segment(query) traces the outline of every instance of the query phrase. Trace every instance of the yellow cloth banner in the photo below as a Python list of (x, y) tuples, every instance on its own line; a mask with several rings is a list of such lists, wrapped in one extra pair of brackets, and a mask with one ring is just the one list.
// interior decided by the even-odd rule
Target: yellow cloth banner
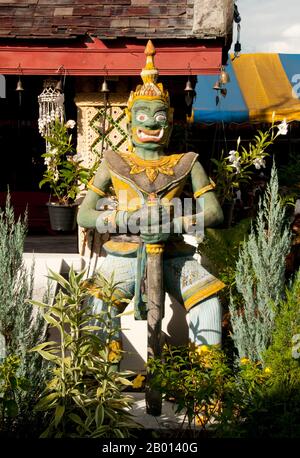
[(297, 98), (293, 97), (293, 90), (282, 65), (278, 54), (245, 54), (233, 60), (232, 63), (239, 85), (249, 110), (250, 121), (255, 122), (272, 122), (272, 115), (275, 111), (275, 121), (282, 121), (285, 117), (288, 122), (300, 118), (300, 102)]

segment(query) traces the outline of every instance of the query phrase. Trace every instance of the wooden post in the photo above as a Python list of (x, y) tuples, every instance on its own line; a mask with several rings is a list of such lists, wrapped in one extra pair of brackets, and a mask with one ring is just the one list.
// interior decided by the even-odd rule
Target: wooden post
[[(147, 300), (148, 306), (147, 321), (148, 333), (147, 358), (159, 358), (161, 354), (160, 340), (161, 342), (161, 329), (162, 313), (164, 306), (164, 297), (165, 297), (163, 285), (163, 258), (164, 244), (146, 244), (147, 258)], [(161, 413), (162, 404), (161, 393), (158, 391), (151, 389), (150, 384), (152, 375), (148, 371), (145, 395), (146, 401), (146, 407), (147, 413), (158, 417)]]

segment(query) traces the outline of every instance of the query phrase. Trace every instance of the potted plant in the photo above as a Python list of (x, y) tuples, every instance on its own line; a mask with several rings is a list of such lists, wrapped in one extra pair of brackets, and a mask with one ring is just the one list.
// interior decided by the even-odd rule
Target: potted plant
[(231, 220), (236, 192), (239, 188), (241, 183), (249, 183), (254, 169), (258, 170), (266, 166), (266, 158), (270, 154), (266, 151), (269, 146), (273, 144), (278, 135), (287, 135), (288, 125), (285, 119), (279, 124), (274, 124), (275, 114), (273, 112), (273, 121), (269, 129), (264, 132), (259, 130), (254, 137), (254, 141), (250, 143), (247, 150), (243, 145), (240, 149), (240, 137), (238, 138), (236, 150), (231, 150), (226, 157), (223, 151), (220, 160), (211, 158), (215, 165), (214, 178), (217, 184), (216, 191), (224, 212), (225, 220), (224, 225), (228, 228), (231, 224)]
[(59, 119), (55, 119), (49, 129), (49, 133), (45, 138), (47, 145), (46, 153), (42, 155), (47, 168), (39, 185), (41, 187), (47, 183), (51, 190), (51, 198), (47, 204), (49, 210), (50, 222), (52, 230), (67, 231), (71, 231), (75, 229), (76, 225), (77, 206), (76, 199), (80, 190), (80, 185), (87, 182), (90, 173), (89, 170), (82, 166), (72, 142), (72, 135), (68, 132), (74, 128), (76, 124), (74, 120), (69, 120), (65, 123), (61, 123)]

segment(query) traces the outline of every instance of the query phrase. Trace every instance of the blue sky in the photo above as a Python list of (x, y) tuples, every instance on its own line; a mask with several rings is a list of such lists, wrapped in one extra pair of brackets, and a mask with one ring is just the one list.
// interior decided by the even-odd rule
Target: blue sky
[[(300, 0), (236, 0), (239, 11), (242, 18), (241, 27), (241, 41), (243, 53), (259, 52), (292, 53), (300, 54)], [(236, 31), (236, 23), (234, 27)]]

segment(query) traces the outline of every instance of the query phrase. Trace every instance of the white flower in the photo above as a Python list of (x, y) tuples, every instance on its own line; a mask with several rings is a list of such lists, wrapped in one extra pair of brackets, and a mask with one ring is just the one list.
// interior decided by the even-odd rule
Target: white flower
[(266, 163), (264, 159), (262, 158), (256, 158), (253, 162), (254, 165), (257, 170), (258, 168), (258, 170), (263, 167), (264, 168), (266, 167)]
[(229, 153), (228, 157), (227, 158), (230, 163), (232, 163), (236, 161), (239, 157), (238, 152), (234, 150), (231, 150)]
[(55, 147), (49, 150), (49, 154), (56, 155), (58, 151), (59, 150)]
[(232, 162), (232, 167), (236, 169), (236, 173), (240, 173), (241, 169), (241, 163), (240, 165), (241, 158), (239, 156), (235, 156), (235, 158)]
[(234, 162), (232, 165), (236, 170), (235, 174), (236, 173), (240, 173), (241, 169), (240, 163), (239, 162)]
[(76, 123), (74, 120), (68, 120), (65, 125), (66, 129), (67, 128), (73, 129), (75, 127)]
[(231, 163), (231, 167), (235, 168), (236, 169), (236, 173), (239, 173), (241, 170), (241, 166), (240, 161), (241, 163), (241, 158), (239, 155), (238, 151), (232, 150), (231, 150), (227, 158), (230, 163)]
[(59, 178), (59, 174), (57, 170), (54, 172), (53, 179), (54, 180), (52, 181), (57, 182)]
[(285, 119), (277, 126), (278, 130), (278, 135), (286, 135), (288, 131), (288, 125), (286, 121), (286, 119)]
[(51, 158), (49, 157), (45, 157), (44, 160), (44, 164), (48, 166), (49, 166), (51, 162)]

